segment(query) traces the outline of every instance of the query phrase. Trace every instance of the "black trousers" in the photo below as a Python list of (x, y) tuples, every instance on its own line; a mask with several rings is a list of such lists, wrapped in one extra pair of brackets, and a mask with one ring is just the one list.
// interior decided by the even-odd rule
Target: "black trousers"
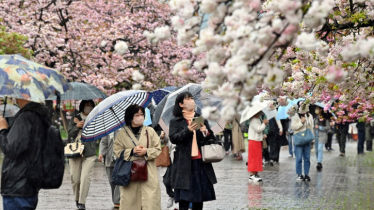
[(326, 145), (325, 143), (325, 147), (326, 149), (331, 148), (332, 142), (333, 133), (328, 133)]
[(163, 177), (163, 182), (165, 186), (166, 190), (166, 191), (169, 196), (170, 197), (174, 198), (174, 192), (171, 186), (171, 178), (172, 164), (170, 164), (167, 169), (164, 176)]
[(280, 146), (278, 142), (279, 135), (275, 134), (268, 134), (268, 147), (270, 147), (270, 159), (274, 161), (279, 162)]
[(373, 144), (372, 143), (374, 142), (370, 141), (366, 141), (366, 147), (367, 151), (372, 151), (372, 146)]
[(232, 131), (228, 129), (224, 129), (224, 143), (225, 151), (229, 151), (230, 150), (230, 146), (232, 150)]
[[(179, 210), (188, 210), (189, 208), (189, 203), (190, 203), (189, 201), (185, 201), (181, 200), (180, 202), (179, 200)], [(192, 210), (202, 210), (203, 208), (203, 202), (199, 203), (192, 203)]]

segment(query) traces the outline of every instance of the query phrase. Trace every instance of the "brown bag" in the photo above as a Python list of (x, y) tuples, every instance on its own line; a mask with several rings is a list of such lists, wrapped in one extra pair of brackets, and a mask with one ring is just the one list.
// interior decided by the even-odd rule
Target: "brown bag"
[(170, 164), (169, 147), (165, 145), (165, 146), (160, 149), (162, 150), (160, 155), (156, 158), (155, 163), (156, 161), (156, 167), (168, 167)]
[(267, 139), (263, 139), (262, 142), (262, 148), (265, 149), (268, 147), (266, 140)]
[[(148, 177), (147, 165), (147, 161), (145, 159), (143, 160), (136, 160), (132, 161), (131, 172), (130, 181), (146, 181)], [(147, 141), (147, 149), (149, 146), (149, 142), (148, 133), (146, 129)], [(136, 145), (134, 141), (131, 139), (135, 145)]]

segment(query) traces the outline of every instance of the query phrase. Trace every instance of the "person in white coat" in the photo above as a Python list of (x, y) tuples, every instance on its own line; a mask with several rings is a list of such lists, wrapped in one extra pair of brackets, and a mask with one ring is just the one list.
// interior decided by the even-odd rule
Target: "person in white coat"
[[(310, 162), (311, 143), (308, 143), (308, 144), (300, 146), (295, 145), (296, 165), (297, 181), (311, 181), (310, 176), (309, 178)], [(309, 129), (313, 132), (314, 127), (314, 123), (313, 116), (305, 110), (309, 110), (304, 108), (303, 109), (299, 108), (299, 111), (292, 117), (291, 126), (292, 130), (294, 131), (294, 135), (307, 129)], [(304, 174), (303, 176), (302, 169), (302, 165), (304, 165)], [(300, 107), (304, 106), (300, 103), (298, 103), (299, 107)]]

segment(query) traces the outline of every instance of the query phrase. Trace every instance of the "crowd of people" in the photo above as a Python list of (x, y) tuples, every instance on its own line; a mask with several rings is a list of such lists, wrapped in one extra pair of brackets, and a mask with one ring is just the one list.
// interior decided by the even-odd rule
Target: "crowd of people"
[[(214, 185), (218, 182), (212, 164), (203, 161), (201, 147), (209, 140), (222, 138), (222, 134), (215, 134), (211, 129), (207, 120), (199, 125), (193, 122), (193, 118), (200, 116), (195, 111), (195, 101), (190, 92), (183, 92), (177, 96), (173, 111), (174, 118), (170, 121), (169, 136), (164, 132), (159, 125), (154, 128), (144, 125), (145, 113), (144, 107), (135, 104), (128, 107), (124, 116), (125, 126), (109, 135), (104, 137), (99, 142), (80, 142), (85, 146), (81, 157), (68, 159), (68, 163), (75, 204), (78, 209), (86, 209), (85, 205), (91, 182), (96, 155), (97, 146), (99, 146), (99, 153), (98, 160), (104, 164), (111, 190), (113, 209), (150, 210), (161, 209), (161, 195), (159, 179), (159, 173), (162, 169), (156, 166), (156, 159), (160, 154), (162, 145), (169, 148), (170, 154), (170, 163), (163, 172), (163, 180), (169, 199), (166, 207), (172, 207), (174, 203), (179, 203), (179, 210), (203, 210), (204, 202), (216, 200)], [(268, 119), (261, 110), (244, 123), (239, 123), (240, 115), (235, 116), (235, 119), (227, 123), (223, 131), (224, 147), (227, 156), (231, 152), (237, 161), (243, 160), (242, 153), (246, 151), (244, 138), (248, 140), (248, 157), (247, 168), (250, 182), (258, 182), (263, 181), (259, 174), (265, 166), (272, 166), (279, 163), (280, 150), (282, 146), (289, 146), (289, 158), (295, 156), (295, 171), (297, 181), (311, 181), (309, 174), (311, 163), (311, 150), (314, 144), (318, 170), (323, 169), (323, 156), (324, 148), (329, 151), (333, 151), (331, 144), (334, 133), (339, 144), (340, 156), (344, 157), (346, 140), (349, 128), (349, 123), (334, 124), (330, 117), (322, 108), (316, 107), (313, 114), (302, 108), (302, 100), (297, 113), (287, 119), (279, 120), (275, 118)], [(46, 138), (45, 128), (50, 125), (47, 114), (47, 108), (41, 104), (25, 100), (17, 99), (17, 104), (21, 109), (10, 126), (3, 117), (0, 117), (0, 145), (5, 156), (2, 168), (1, 193), (3, 197), (3, 210), (24, 209), (36, 209), (39, 189), (29, 182), (27, 170), (30, 163), (43, 147), (41, 138)], [(127, 161), (145, 160), (148, 178), (144, 181), (132, 181), (126, 186), (119, 186), (112, 183), (113, 170), (116, 160), (121, 157)], [(80, 103), (78, 112), (71, 120), (69, 124), (69, 142), (80, 141), (85, 120), (96, 104), (90, 100), (84, 100)], [(358, 154), (364, 154), (364, 142), (367, 142), (367, 150), (372, 152), (372, 144), (374, 127), (373, 122), (357, 122), (356, 126), (358, 135)], [(304, 144), (296, 144), (296, 136), (308, 130), (313, 133), (313, 140)]]

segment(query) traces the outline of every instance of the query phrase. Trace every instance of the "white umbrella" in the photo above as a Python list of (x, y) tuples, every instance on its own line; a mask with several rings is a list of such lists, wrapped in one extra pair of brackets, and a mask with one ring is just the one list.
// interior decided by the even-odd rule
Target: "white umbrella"
[(268, 101), (260, 102), (261, 101), (256, 101), (252, 103), (251, 106), (246, 107), (241, 116), (240, 124), (241, 123), (242, 123), (249, 119), (261, 111), (266, 115), (267, 119), (270, 119), (276, 117), (277, 113), (276, 110), (274, 110), (270, 111), (268, 108)]

